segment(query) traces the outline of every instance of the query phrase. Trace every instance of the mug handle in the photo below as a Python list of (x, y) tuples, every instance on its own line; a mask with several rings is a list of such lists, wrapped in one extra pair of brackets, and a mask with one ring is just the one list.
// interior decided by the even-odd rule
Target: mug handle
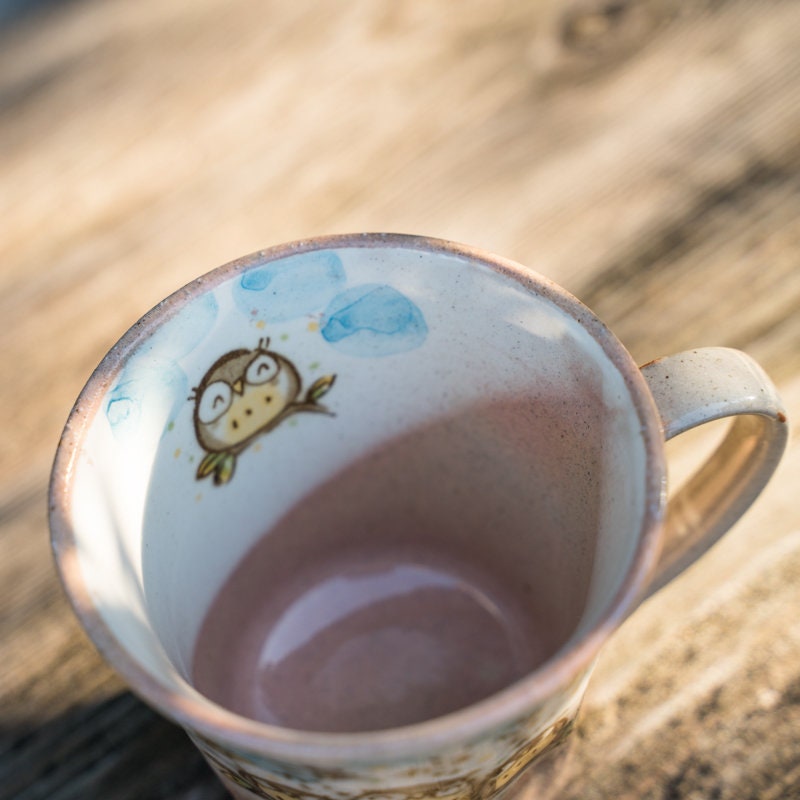
[(703, 423), (729, 416), (733, 418), (725, 437), (719, 446), (667, 504), (663, 549), (653, 577), (646, 591), (646, 596), (652, 595), (689, 566), (720, 538), (750, 506), (773, 474), (787, 443), (788, 431), (786, 412), (773, 384), (758, 364), (743, 352), (728, 348), (715, 347), (697, 349), (658, 359), (640, 367), (658, 409), (666, 441)]

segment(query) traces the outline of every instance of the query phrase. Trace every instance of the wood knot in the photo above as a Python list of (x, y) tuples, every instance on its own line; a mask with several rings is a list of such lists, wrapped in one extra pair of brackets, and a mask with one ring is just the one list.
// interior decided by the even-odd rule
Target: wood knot
[(561, 43), (568, 50), (588, 55), (598, 55), (616, 51), (627, 51), (640, 42), (655, 27), (655, 18), (643, 2), (635, 0), (583, 0), (566, 9), (561, 16), (560, 35)]

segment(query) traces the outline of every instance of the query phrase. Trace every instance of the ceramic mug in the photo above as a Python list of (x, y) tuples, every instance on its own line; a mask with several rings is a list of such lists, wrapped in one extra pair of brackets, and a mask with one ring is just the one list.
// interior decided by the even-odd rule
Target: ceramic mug
[[(370, 234), (317, 238), (258, 252), (200, 277), (149, 312), (112, 349), (89, 380), (69, 417), (55, 460), (50, 491), (51, 537), (60, 574), (78, 616), (101, 652), (145, 701), (185, 728), (229, 790), (240, 798), (468, 798), (493, 796), (569, 732), (599, 648), (641, 601), (695, 560), (747, 509), (775, 470), (788, 435), (784, 409), (769, 379), (747, 355), (727, 348), (701, 349), (658, 360), (639, 369), (617, 339), (586, 307), (559, 287), (516, 263), (457, 244), (418, 237)], [(266, 642), (255, 642), (257, 666), (277, 688), (262, 718), (239, 708), (235, 635), (283, 590)], [(667, 504), (664, 441), (703, 422), (732, 416), (724, 442)], [(205, 668), (197, 661), (214, 604), (266, 546), (260, 569), (214, 633)], [(355, 561), (322, 584), (286, 594), (281, 583), (346, 552)], [(386, 599), (399, 602), (392, 623), (366, 620)], [(232, 689), (230, 706), (196, 687), (203, 668), (217, 693)], [(499, 593), (509, 590), (508, 609), (481, 584), (483, 571), (494, 574)], [(347, 688), (317, 686), (336, 660)], [(468, 621), (450, 621), (449, 612), (472, 603)], [(414, 688), (424, 684), (429, 694), (415, 707)], [(522, 622), (504, 640), (515, 613)], [(400, 588), (379, 584), (390, 573)]]

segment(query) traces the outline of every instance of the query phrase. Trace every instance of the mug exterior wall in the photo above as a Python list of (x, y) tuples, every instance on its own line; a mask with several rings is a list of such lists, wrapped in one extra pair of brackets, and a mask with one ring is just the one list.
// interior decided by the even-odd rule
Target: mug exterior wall
[[(424, 759), (364, 764), (352, 763), (328, 769), (275, 761), (258, 754), (226, 746), (189, 732), (190, 736), (210, 765), (235, 797), (245, 800), (256, 798), (287, 800), (425, 800), (479, 800), (500, 795), (522, 782), (548, 781), (534, 796), (549, 797), (555, 764), (562, 759), (554, 751), (563, 749), (573, 727), (591, 669), (550, 698), (535, 712), (459, 746), (430, 754)], [(541, 774), (536, 773), (541, 761)]]

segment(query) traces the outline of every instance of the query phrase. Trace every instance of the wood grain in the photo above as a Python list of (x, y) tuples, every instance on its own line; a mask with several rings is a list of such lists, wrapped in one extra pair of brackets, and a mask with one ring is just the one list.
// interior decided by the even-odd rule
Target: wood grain
[[(5, 411), (0, 459), (0, 799), (57, 800), (76, 798), (211, 800), (225, 795), (182, 734), (133, 698), (95, 653), (70, 614), (51, 564), (46, 531), (46, 488), (52, 455), (71, 403), (99, 359), (134, 321), (163, 297), (200, 273), (263, 246), (321, 233), (377, 229), (426, 234), (482, 246), (529, 265), (572, 290), (611, 325), (639, 361), (690, 347), (719, 343), (745, 349), (775, 377), (795, 421), (800, 414), (800, 6), (793, 0), (583, 0), (457, 4), (355, 0), (345, 5), (301, 2), (75, 0), (48, 5), (0, 30), (0, 405)], [(567, 798), (800, 798), (795, 736), (800, 722), (800, 629), (797, 625), (800, 517), (796, 501), (800, 452), (796, 433), (779, 474), (751, 512), (707, 558), (641, 608), (607, 647), (593, 680), (580, 723)], [(688, 437), (670, 448), (677, 466), (697, 461), (706, 442)]]

